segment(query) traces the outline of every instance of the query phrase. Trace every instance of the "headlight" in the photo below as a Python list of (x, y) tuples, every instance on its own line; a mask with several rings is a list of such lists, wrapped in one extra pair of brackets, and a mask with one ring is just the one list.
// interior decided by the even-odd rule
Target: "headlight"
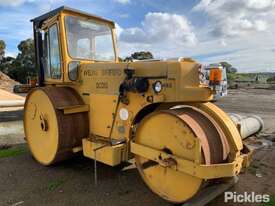
[(155, 82), (153, 85), (153, 89), (155, 93), (160, 93), (162, 89), (162, 83), (159, 81)]

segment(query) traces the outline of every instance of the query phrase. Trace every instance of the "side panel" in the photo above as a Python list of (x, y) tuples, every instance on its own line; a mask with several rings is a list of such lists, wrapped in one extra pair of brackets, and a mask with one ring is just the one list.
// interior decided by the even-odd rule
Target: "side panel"
[(90, 97), (90, 130), (92, 134), (104, 137), (109, 137), (111, 132), (112, 127), (116, 112), (116, 110), (118, 102), (118, 96), (116, 95), (93, 94), (92, 94)]
[(83, 155), (89, 158), (94, 159), (96, 158), (97, 161), (104, 163), (108, 165), (113, 166), (120, 164), (121, 162), (126, 160), (125, 157), (126, 145), (124, 144), (120, 144), (113, 146), (107, 146), (100, 143), (93, 142), (88, 139), (84, 139), (82, 140), (83, 146)]

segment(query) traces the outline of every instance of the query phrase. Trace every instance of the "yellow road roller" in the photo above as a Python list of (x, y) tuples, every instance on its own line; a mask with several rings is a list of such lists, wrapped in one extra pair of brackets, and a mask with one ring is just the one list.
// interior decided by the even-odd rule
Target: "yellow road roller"
[(130, 62), (119, 62), (116, 39), (114, 22), (103, 18), (66, 7), (61, 7), (32, 20), (33, 26), (37, 67), (39, 71), (39, 87), (31, 90), (27, 96), (24, 108), (24, 125), (25, 135), (31, 152), (34, 158), (40, 163), (47, 166), (69, 158), (80, 151), (84, 156), (111, 166), (115, 166), (134, 158), (136, 166), (143, 180), (152, 191), (171, 203), (181, 203), (187, 201), (201, 190), (208, 183), (218, 179), (221, 181), (238, 175), (242, 169), (248, 165), (251, 153), (243, 144), (239, 131), (226, 113), (210, 102), (213, 96), (213, 91), (202, 81), (200, 64), (189, 58), (162, 61), (158, 60), (153, 60)]

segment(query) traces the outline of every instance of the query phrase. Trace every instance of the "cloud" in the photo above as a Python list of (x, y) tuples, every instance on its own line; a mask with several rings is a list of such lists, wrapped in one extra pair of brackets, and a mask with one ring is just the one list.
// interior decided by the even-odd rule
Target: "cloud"
[(9, 6), (16, 7), (21, 5), (25, 3), (28, 3), (35, 2), (35, 0), (0, 0), (0, 6)]
[[(110, 4), (106, 5), (106, 1), (102, 1), (96, 0), (92, 1), (82, 0), (76, 1), (68, 0), (0, 0), (0, 19), (4, 19), (0, 23), (0, 38), (5, 40), (7, 44), (7, 53), (14, 56), (17, 52), (17, 45), (21, 40), (32, 37), (32, 25), (29, 20), (63, 4), (86, 11), (118, 20), (119, 21), (116, 25), (120, 51), (122, 57), (128, 56), (134, 52), (143, 50), (152, 52), (156, 58), (185, 57), (192, 57), (203, 63), (213, 63), (223, 61), (228, 61), (240, 71), (264, 71), (275, 70), (275, 60), (274, 56), (275, 46), (274, 36), (275, 30), (275, 0), (201, 0), (193, 9), (191, 13), (188, 13), (188, 18), (181, 14), (186, 5), (181, 1), (178, 3), (164, 3), (164, 0), (159, 2), (145, 1), (140, 5), (131, 0), (110, 0)], [(146, 11), (164, 11), (162, 12), (150, 12), (144, 15), (144, 4), (146, 7)], [(123, 11), (121, 6), (125, 7), (126, 4), (127, 10)], [(135, 11), (128, 14), (129, 9)], [(172, 15), (171, 11), (177, 13)]]
[(16, 52), (6, 52), (5, 55), (7, 57), (12, 57), (16, 58), (17, 54)]
[(123, 28), (117, 23), (115, 23), (116, 33), (117, 37), (119, 38), (122, 32), (123, 32)]
[(228, 37), (243, 36), (249, 33), (258, 32), (263, 32), (268, 31), (269, 25), (274, 23), (275, 1), (273, 0), (233, 0), (229, 1), (225, 0), (201, 0), (193, 9), (193, 11), (205, 12), (208, 16), (210, 21), (209, 29), (211, 34), (216, 37)]
[(129, 4), (130, 2), (130, 0), (114, 0), (115, 2), (123, 4)]
[(200, 61), (208, 63), (227, 61), (236, 67), (241, 71), (245, 72), (258, 71), (275, 71), (275, 61), (274, 54), (271, 50), (275, 48), (274, 38), (275, 28), (275, 0), (201, 0), (192, 10), (192, 15), (203, 15), (205, 19), (201, 27), (196, 29), (197, 35), (200, 42), (192, 51), (186, 51), (192, 56), (197, 57)]
[[(268, 48), (262, 48), (258, 49), (251, 48), (247, 49), (231, 52), (233, 53), (223, 54), (211, 57), (208, 57), (206, 62), (208, 63), (224, 61), (227, 61), (236, 66), (239, 71), (242, 72), (255, 72), (259, 71), (264, 72), (268, 72), (275, 71), (275, 60), (270, 52)], [(257, 57), (257, 61), (251, 61), (256, 58), (254, 57)]]
[(187, 18), (181, 15), (172, 14), (168, 13), (155, 12), (147, 13), (141, 27), (137, 27), (127, 28), (122, 31), (120, 35), (120, 41), (128, 43), (143, 44), (151, 45), (160, 44), (167, 44), (188, 45), (194, 45), (198, 42), (195, 34), (192, 30), (192, 25), (187, 19)]
[(227, 47), (227, 44), (225, 40), (226, 39), (221, 39), (220, 42), (221, 45), (225, 47), (226, 45)]
[[(192, 51), (186, 50), (185, 52), (204, 63), (214, 63), (222, 61), (228, 61), (241, 72), (264, 71), (275, 71), (275, 61), (274, 54), (271, 50), (275, 48), (275, 43), (271, 42), (274, 38), (272, 32), (267, 33), (263, 33), (259, 32), (249, 36), (243, 37), (228, 38), (225, 40), (221, 40), (218, 38), (211, 39), (204, 42), (200, 42)], [(222, 45), (222, 41), (225, 41), (225, 46)]]

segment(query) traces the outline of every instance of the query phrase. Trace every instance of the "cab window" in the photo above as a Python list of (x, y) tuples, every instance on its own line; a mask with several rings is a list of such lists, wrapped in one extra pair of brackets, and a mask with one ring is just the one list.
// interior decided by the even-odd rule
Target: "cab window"
[(51, 77), (54, 79), (60, 79), (61, 77), (61, 69), (60, 52), (58, 36), (58, 32), (57, 25), (55, 24), (49, 28), (48, 35), (49, 41), (48, 45), (49, 45), (48, 49), (49, 53), (49, 61), (48, 63), (50, 67)]
[(115, 61), (115, 52), (113, 43), (112, 32), (112, 28), (107, 24), (103, 23), (99, 23), (92, 19), (85, 19), (77, 17), (71, 16), (65, 16), (65, 23), (67, 39), (68, 51), (69, 55), (74, 59), (92, 60), (99, 61)]

